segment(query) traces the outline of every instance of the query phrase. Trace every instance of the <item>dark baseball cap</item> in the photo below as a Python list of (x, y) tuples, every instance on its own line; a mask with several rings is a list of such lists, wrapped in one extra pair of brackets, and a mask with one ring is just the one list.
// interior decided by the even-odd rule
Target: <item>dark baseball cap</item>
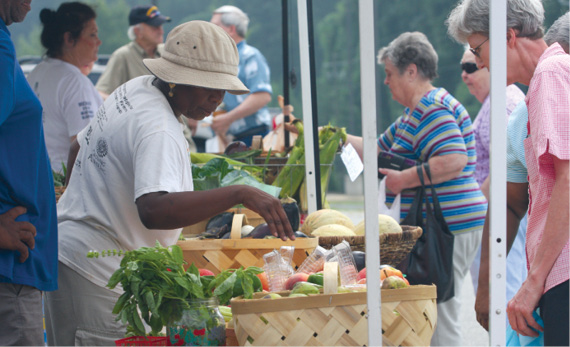
[(129, 25), (135, 25), (140, 23), (144, 23), (153, 26), (158, 27), (166, 22), (170, 22), (172, 18), (162, 15), (156, 6), (136, 6), (131, 9), (129, 16)]

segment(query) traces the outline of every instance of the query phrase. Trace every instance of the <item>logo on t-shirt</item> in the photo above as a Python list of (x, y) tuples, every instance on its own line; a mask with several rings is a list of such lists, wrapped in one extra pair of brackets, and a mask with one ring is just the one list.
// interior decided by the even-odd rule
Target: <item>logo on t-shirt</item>
[(96, 149), (97, 155), (102, 158), (106, 156), (108, 152), (108, 148), (107, 141), (103, 138), (99, 138), (97, 142)]

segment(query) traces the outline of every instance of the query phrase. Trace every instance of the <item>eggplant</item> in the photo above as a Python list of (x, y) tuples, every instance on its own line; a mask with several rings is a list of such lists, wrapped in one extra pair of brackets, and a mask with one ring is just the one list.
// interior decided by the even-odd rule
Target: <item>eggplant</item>
[(249, 148), (244, 142), (240, 141), (233, 141), (225, 148), (224, 155), (230, 155), (236, 153), (243, 152), (249, 150)]
[(300, 213), (299, 208), (296, 201), (293, 198), (287, 197), (280, 200), (283, 208), (286, 214), (291, 226), (293, 231), (298, 231), (300, 223)]
[(205, 229), (207, 231), (224, 225), (228, 225), (229, 229), (231, 230), (234, 213), (235, 212), (223, 212), (211, 218), (207, 223)]
[(267, 223), (262, 223), (254, 228), (247, 236), (246, 238), (262, 239), (266, 237), (267, 236), (272, 236), (270, 229)]
[(294, 234), (296, 238), (308, 238), (308, 236), (304, 233), (300, 231), (295, 231)]
[(359, 251), (353, 251), (352, 254), (358, 271), (362, 270), (366, 265), (365, 256), (365, 252)]
[(226, 224), (224, 225), (208, 229), (204, 232), (199, 235), (200, 240), (201, 239), (217, 239), (221, 238), (226, 234), (230, 234), (231, 227)]

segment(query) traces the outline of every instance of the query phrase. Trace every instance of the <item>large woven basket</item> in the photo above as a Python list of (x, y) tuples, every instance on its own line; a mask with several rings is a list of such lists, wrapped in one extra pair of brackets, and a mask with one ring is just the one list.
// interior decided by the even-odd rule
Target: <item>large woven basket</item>
[[(385, 264), (395, 266), (399, 264), (408, 254), (414, 246), (417, 240), (422, 234), (422, 229), (419, 227), (402, 225), (403, 233), (384, 233), (379, 235), (380, 241), (380, 250), (381, 264)], [(319, 236), (319, 245), (329, 250), (334, 246), (343, 241), (347, 241), (350, 245), (353, 251), (365, 251), (365, 236), (361, 235), (357, 236)]]
[[(236, 336), (241, 346), (368, 346), (367, 292), (311, 295), (307, 297), (286, 297), (288, 292), (279, 292), (284, 298), (270, 299), (260, 299), (263, 293), (254, 293), (254, 300), (232, 299), (231, 304)], [(437, 321), (436, 286), (417, 285), (399, 289), (381, 289), (382, 301), (381, 307), (383, 344), (393, 346), (410, 346), (429, 345)]]
[(54, 186), (55, 194), (56, 198), (56, 202), (58, 202), (59, 199), (64, 192), (66, 188), (65, 186)]
[(211, 240), (189, 239), (177, 243), (182, 249), (185, 261), (189, 264), (193, 263), (196, 267), (208, 269), (217, 274), (227, 269), (236, 269), (242, 266), (245, 268), (252, 266), (263, 267), (264, 263), (263, 259), (263, 255), (272, 251), (275, 249), (279, 250), (282, 246), (295, 246), (292, 262), (293, 268), (299, 267), (318, 245), (318, 238), (298, 238), (293, 241), (289, 240), (283, 241), (280, 239), (241, 239), (241, 225), (247, 223), (247, 218), (242, 214), (235, 214), (232, 224), (231, 239), (215, 239)]

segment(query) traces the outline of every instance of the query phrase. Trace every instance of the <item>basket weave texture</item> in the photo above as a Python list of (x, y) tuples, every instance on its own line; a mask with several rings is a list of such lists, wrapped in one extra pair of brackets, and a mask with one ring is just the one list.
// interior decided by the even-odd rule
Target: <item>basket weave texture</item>
[[(364, 346), (368, 344), (368, 330), (366, 292), (357, 293), (323, 294), (291, 298), (286, 297), (274, 299), (255, 299), (251, 300), (233, 299), (231, 303), (236, 335), (240, 346)], [(390, 289), (382, 290), (382, 328), (384, 345), (406, 346), (429, 345), (437, 320), (436, 287), (419, 285), (400, 289)], [(282, 291), (281, 296), (288, 295)]]
[(64, 192), (66, 188), (65, 186), (54, 186), (55, 194), (56, 198), (56, 202), (58, 202), (59, 199)]
[[(385, 264), (395, 266), (399, 264), (408, 254), (414, 246), (417, 240), (422, 234), (422, 229), (419, 227), (402, 225), (403, 233), (384, 233), (379, 235), (380, 239), (380, 250), (381, 264)], [(353, 251), (365, 251), (365, 236), (360, 235), (358, 236), (319, 236), (319, 245), (327, 249), (329, 249), (343, 241), (347, 241), (350, 245)]]
[(194, 263), (195, 267), (208, 269), (217, 274), (227, 269), (236, 269), (242, 266), (245, 268), (252, 266), (263, 267), (264, 263), (263, 259), (263, 255), (272, 251), (275, 249), (279, 250), (281, 246), (294, 246), (295, 248), (292, 263), (293, 268), (300, 266), (304, 260), (308, 257), (317, 246), (319, 241), (315, 238), (300, 238), (293, 241), (283, 241), (279, 239), (243, 239), (233, 240), (229, 239), (211, 240), (193, 240), (179, 241), (177, 244), (182, 248), (184, 259), (188, 264)]
[(313, 251), (318, 245), (318, 238), (298, 238), (294, 241), (290, 240), (284, 241), (280, 239), (241, 239), (241, 226), (247, 224), (247, 217), (243, 214), (234, 214), (230, 239), (214, 239), (210, 240), (190, 239), (176, 243), (182, 248), (184, 259), (188, 264), (193, 264), (197, 267), (211, 270), (214, 274), (218, 274), (224, 270), (229, 269), (236, 269), (242, 267), (246, 268), (250, 266), (263, 267), (264, 263), (263, 256), (275, 249), (279, 250), (282, 246), (294, 246), (294, 252), (292, 262), (293, 269), (299, 267), (303, 262)]

